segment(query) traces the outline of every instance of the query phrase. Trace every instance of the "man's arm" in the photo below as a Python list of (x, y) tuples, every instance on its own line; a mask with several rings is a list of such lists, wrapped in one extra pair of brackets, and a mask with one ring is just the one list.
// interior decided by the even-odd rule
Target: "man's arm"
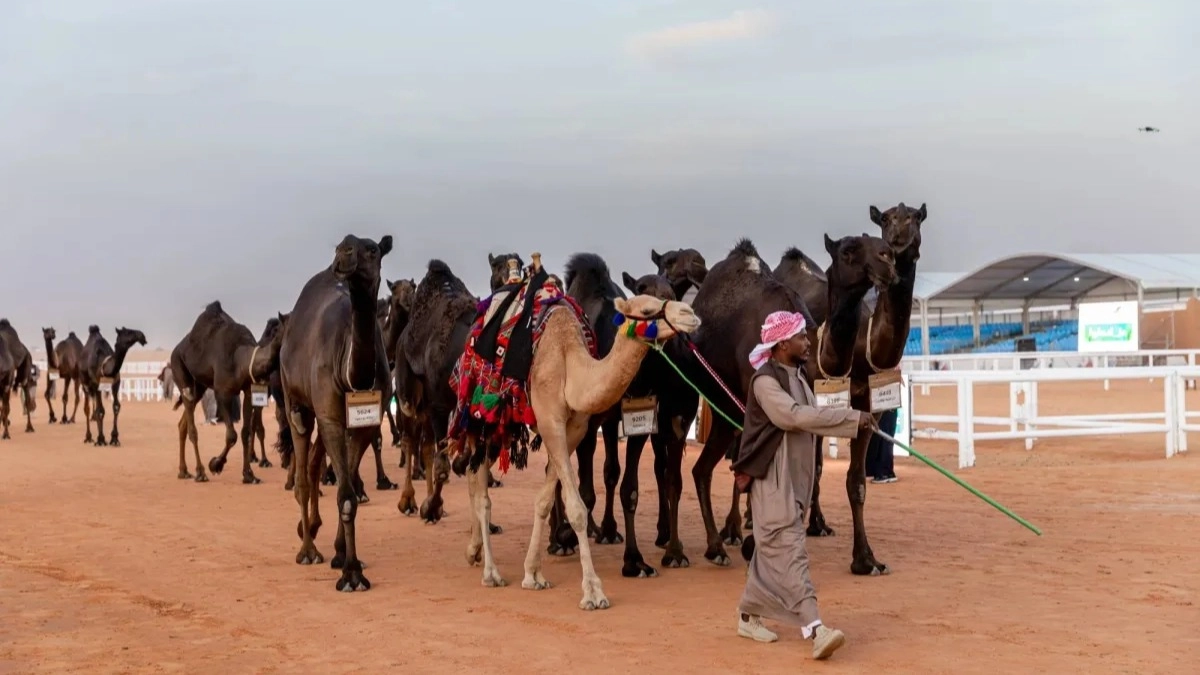
[(804, 431), (816, 435), (854, 438), (857, 434), (863, 413), (849, 408), (840, 409), (822, 408), (801, 404), (782, 388), (776, 378), (763, 376), (755, 378), (753, 386), (755, 395), (761, 407), (774, 425), (786, 431)]

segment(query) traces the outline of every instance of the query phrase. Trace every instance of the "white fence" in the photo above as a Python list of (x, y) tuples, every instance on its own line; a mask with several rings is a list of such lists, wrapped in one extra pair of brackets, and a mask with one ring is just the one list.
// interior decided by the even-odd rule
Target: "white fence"
[(943, 370), (1005, 370), (1014, 371), (1032, 368), (1070, 368), (1093, 367), (1099, 368), (1164, 366), (1181, 365), (1196, 366), (1200, 357), (1200, 350), (1141, 350), (1134, 352), (1106, 352), (1084, 353), (1075, 351), (1067, 352), (1014, 352), (992, 353), (979, 352), (924, 356), (907, 356), (903, 358), (901, 367), (904, 372), (935, 371), (934, 363)]
[[(121, 368), (121, 384), (118, 394), (121, 401), (163, 401), (161, 384), (156, 377), (168, 363), (159, 361), (126, 361)], [(44, 396), (43, 392), (46, 385), (45, 375), (47, 365), (46, 361), (34, 361), (42, 374), (38, 396), (39, 400)], [(56, 397), (62, 398), (61, 381), (57, 384)], [(74, 383), (70, 388), (74, 390)]]
[[(1043, 438), (1155, 433), (1163, 433), (1166, 458), (1187, 450), (1187, 431), (1200, 431), (1200, 424), (1189, 422), (1190, 418), (1200, 417), (1200, 412), (1188, 412), (1186, 404), (1185, 388), (1194, 388), (1196, 379), (1200, 378), (1200, 368), (1193, 365), (1176, 366), (1087, 368), (1039, 368), (1024, 370), (946, 370), (909, 373), (905, 375), (911, 406), (908, 420), (913, 438), (958, 440), (959, 469), (975, 465), (975, 443), (984, 440), (1024, 440), (1027, 449), (1032, 449), (1035, 440)], [(1163, 390), (1162, 412), (1059, 415), (1040, 415), (1038, 407), (1038, 384), (1043, 382), (1104, 381), (1106, 389), (1108, 380), (1141, 380), (1161, 381)], [(926, 390), (931, 385), (955, 386), (957, 390), (957, 415), (921, 414), (915, 411), (921, 398), (912, 396), (912, 387), (919, 386)], [(979, 416), (974, 413), (975, 385), (982, 383), (1008, 383), (1010, 389), (1008, 417)], [(976, 426), (1007, 427), (1002, 430), (977, 430)], [(955, 425), (953, 430), (929, 426), (934, 424)]]

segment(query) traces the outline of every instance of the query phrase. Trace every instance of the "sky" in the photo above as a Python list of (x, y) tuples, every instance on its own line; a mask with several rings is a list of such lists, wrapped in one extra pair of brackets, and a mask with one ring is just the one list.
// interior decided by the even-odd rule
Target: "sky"
[(713, 265), (743, 236), (772, 264), (792, 245), (827, 263), (821, 237), (876, 232), (868, 207), (927, 203), (920, 270), (963, 272), (1004, 254), (1023, 252), (1200, 252), (1200, 228), (1183, 216), (1194, 207), (1200, 150), (1200, 5), (1189, 0), (863, 0), (849, 3), (628, 0), (447, 0), (436, 2), (269, 0), (0, 0), (0, 314), (11, 319), (26, 342), (40, 343), (40, 326), (86, 333), (87, 325), (140, 327), (153, 347), (172, 348), (212, 299), (256, 333), (276, 311), (290, 311), (304, 282), (331, 262), (334, 246), (346, 233), (397, 241), (384, 263), (384, 277), (420, 279), (430, 258), (442, 258), (479, 294), (486, 292), (487, 252), (541, 252), (548, 268), (558, 271), (572, 252), (593, 251), (606, 258), (614, 275), (651, 273), (650, 249), (698, 248)]

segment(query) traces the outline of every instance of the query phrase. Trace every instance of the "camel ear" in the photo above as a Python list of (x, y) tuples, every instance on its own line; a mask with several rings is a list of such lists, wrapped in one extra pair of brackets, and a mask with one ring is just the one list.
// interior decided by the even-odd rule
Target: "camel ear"
[(825, 248), (828, 254), (832, 257), (836, 256), (837, 247), (837, 243), (829, 237), (827, 233), (824, 236), (824, 242)]
[(869, 212), (871, 221), (878, 225), (882, 227), (883, 223), (882, 213), (872, 204)]
[(613, 302), (616, 310), (623, 315), (628, 315), (630, 307), (629, 301), (623, 298), (615, 298)]
[(394, 292), (395, 288), (396, 282), (393, 282), (385, 278), (385, 280), (387, 287), (389, 291)]
[(924, 222), (927, 217), (927, 211), (926, 204), (922, 203), (918, 210), (919, 218), (919, 222)]
[(652, 249), (651, 252), (651, 261), (657, 266), (659, 265), (662, 258), (661, 254), (659, 254), (656, 250)]
[(636, 293), (636, 280), (627, 272), (622, 272), (622, 280), (625, 287), (631, 292)]
[(495, 261), (495, 258), (493, 254), (489, 253), (488, 256), (489, 265), (494, 265)]
[(380, 253), (381, 257), (388, 254), (392, 250), (393, 244), (393, 240), (391, 235), (384, 235), (379, 242)]

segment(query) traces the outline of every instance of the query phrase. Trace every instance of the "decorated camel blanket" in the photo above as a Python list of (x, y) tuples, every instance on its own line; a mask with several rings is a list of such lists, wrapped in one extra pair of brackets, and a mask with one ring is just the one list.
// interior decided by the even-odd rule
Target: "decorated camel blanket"
[(588, 351), (595, 358), (597, 353), (596, 341), (579, 304), (561, 291), (544, 270), (540, 270), (527, 280), (502, 287), (479, 303), (475, 319), (463, 353), (455, 365), (449, 383), (456, 396), (456, 406), (450, 421), (449, 436), (460, 452), (465, 448), (461, 438), (469, 435), (486, 448), (499, 448), (498, 462), (501, 472), (506, 473), (509, 466), (509, 449), (526, 426), (536, 426), (536, 419), (528, 396), (528, 381), (535, 349), (551, 313), (560, 307), (572, 311), (580, 324)]

